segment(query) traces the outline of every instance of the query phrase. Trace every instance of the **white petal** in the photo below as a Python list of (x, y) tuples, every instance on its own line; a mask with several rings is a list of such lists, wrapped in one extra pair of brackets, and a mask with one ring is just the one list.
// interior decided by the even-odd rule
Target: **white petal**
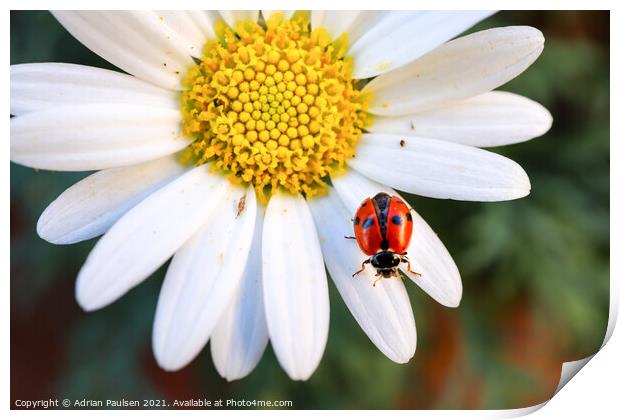
[(229, 381), (240, 379), (248, 375), (258, 363), (267, 345), (269, 336), (267, 328), (262, 288), (262, 272), (261, 255), (262, 227), (265, 207), (259, 206), (256, 216), (256, 223), (250, 252), (241, 283), (232, 300), (213, 331), (211, 339), (211, 352), (213, 361), (218, 373)]
[[(349, 165), (371, 179), (400, 190), (427, 197), (474, 201), (499, 201), (516, 199), (528, 195), (530, 190), (529, 178), (523, 169), (515, 162), (500, 155), (477, 148), (444, 141), (419, 137), (384, 134), (362, 134), (356, 150), (356, 157), (348, 161)], [(389, 167), (384, 163), (389, 161)]]
[(207, 40), (201, 26), (195, 20), (193, 15), (190, 11), (172, 10), (159, 10), (155, 11), (160, 18), (165, 23), (180, 36), (184, 38), (185, 42), (189, 47), (191, 55), (195, 57), (200, 57), (202, 54), (202, 49)]
[(129, 104), (153, 106), (175, 109), (179, 109), (179, 100), (175, 92), (163, 89), (140, 80), (132, 76), (118, 72), (81, 65), (60, 63), (35, 63), (11, 65), (10, 75), (11, 114), (16, 115), (67, 105), (98, 104)]
[(137, 105), (117, 104), (94, 104), (90, 105), (58, 107), (30, 113), (11, 118), (11, 160), (17, 163), (35, 168), (65, 171), (95, 170), (141, 163), (174, 153), (187, 146), (191, 141), (181, 137), (181, 113), (177, 110)]
[(332, 40), (336, 39), (343, 33), (348, 31), (352, 24), (358, 17), (361, 11), (349, 10), (332, 10), (328, 11), (322, 10), (313, 10), (311, 13), (311, 26), (312, 30), (320, 28), (325, 28), (325, 29)]
[(552, 116), (543, 106), (525, 97), (507, 92), (493, 91), (454, 104), (424, 112), (394, 117), (372, 117), (372, 124), (366, 129), (375, 133), (412, 135), (443, 140), (480, 147), (491, 147), (523, 142), (542, 135), (548, 131), (552, 123)]
[[(462, 295), (462, 285), (460, 275), (457, 267), (449, 253), (437, 235), (416, 211), (412, 209), (413, 225), (413, 233), (411, 242), (407, 251), (412, 263), (412, 270), (419, 272), (423, 276), (416, 276), (405, 270), (400, 270), (404, 273), (429, 295), (443, 305), (450, 307), (455, 307), (459, 305)], [(391, 195), (398, 195), (395, 191), (388, 187), (372, 181), (351, 170), (343, 176), (333, 178), (332, 181), (335, 188), (347, 209), (350, 218), (354, 215), (362, 200), (368, 197), (372, 197), (379, 192), (385, 192)]]
[(349, 54), (354, 60), (353, 78), (360, 79), (376, 76), (400, 67), (420, 57), (489, 16), (493, 12), (485, 11), (442, 11), (389, 11), (373, 26), (350, 47)]
[(180, 90), (182, 77), (187, 69), (194, 64), (191, 55), (191, 45), (154, 12), (141, 10), (139, 11), (54, 11), (53, 14), (72, 35), (92, 51), (116, 66), (137, 77), (155, 84), (164, 88)]
[(76, 299), (84, 310), (96, 310), (112, 302), (150, 275), (179, 249), (205, 222), (213, 209), (217, 207), (229, 184), (223, 177), (210, 174), (207, 167), (203, 165), (188, 172), (152, 194), (130, 210), (101, 238), (89, 255), (78, 276), (76, 288)]
[(55, 244), (70, 244), (93, 238), (106, 232), (120, 217), (150, 194), (168, 183), (182, 173), (185, 168), (179, 164), (176, 156), (168, 156), (157, 160), (137, 165), (103, 170), (86, 177), (65, 191), (44, 210), (37, 223), (37, 232), (42, 239)]
[(326, 344), (329, 320), (329, 302), (325, 269), (316, 230), (307, 204), (301, 196), (294, 196), (284, 193), (279, 193), (271, 197), (266, 211), (262, 242), (262, 257), (263, 289), (268, 329), (274, 351), (281, 365), (292, 380), (307, 380), (318, 366)]
[(281, 13), (282, 17), (285, 19), (290, 19), (293, 15), (295, 12), (295, 10), (261, 10), (261, 12), (265, 21), (266, 21), (270, 18), (275, 14), (277, 13)]
[[(215, 11), (190, 10), (186, 11), (191, 17), (196, 24), (201, 30), (206, 40), (213, 39), (216, 37), (215, 30), (215, 24), (219, 16)], [(203, 46), (205, 45), (201, 45), (201, 51)]]
[(544, 38), (541, 32), (532, 27), (503, 27), (477, 32), (449, 42), (417, 60), (397, 70), (375, 78), (364, 88), (364, 92), (370, 92), (372, 97), (369, 112), (380, 115), (402, 115), (419, 112), (490, 91), (513, 79), (533, 63), (543, 50)]
[(367, 269), (354, 277), (351, 276), (359, 270), (362, 262), (368, 257), (361, 252), (355, 241), (344, 238), (351, 235), (353, 231), (351, 220), (352, 214), (344, 205), (333, 189), (328, 196), (311, 200), (310, 206), (317, 225), (325, 262), (332, 278), (348, 308), (362, 329), (381, 352), (396, 363), (406, 363), (414, 355), (416, 347), (416, 329), (410, 302), (403, 283), (400, 279), (382, 279), (373, 286), (375, 279), (373, 269)]
[[(231, 303), (240, 283), (246, 264), (252, 240), (256, 218), (256, 200), (253, 188), (247, 190), (241, 187), (229, 185), (224, 197), (218, 199), (217, 209), (212, 211), (205, 224), (176, 253), (168, 269), (160, 294), (156, 312), (153, 330), (153, 347), (156, 360), (163, 369), (171, 371), (180, 369), (189, 363), (203, 348), (220, 317)], [(239, 213), (239, 204), (241, 199), (245, 200), (245, 208)]]
[(231, 28), (236, 29), (236, 25), (238, 22), (247, 20), (252, 21), (258, 21), (259, 10), (220, 10), (219, 12), (223, 19)]
[(361, 10), (356, 19), (347, 32), (349, 46), (353, 45), (356, 41), (367, 33), (380, 23), (383, 18), (391, 13), (390, 11), (380, 10)]

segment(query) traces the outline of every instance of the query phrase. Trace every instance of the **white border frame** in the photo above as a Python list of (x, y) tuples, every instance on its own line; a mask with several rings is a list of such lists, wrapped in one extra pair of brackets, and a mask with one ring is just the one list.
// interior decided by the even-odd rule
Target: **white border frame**
[[(531, 407), (513, 410), (431, 411), (358, 411), (351, 413), (357, 418), (372, 418), (381, 417), (426, 419), (431, 418), (504, 418), (521, 416), (533, 413), (535, 419), (574, 418), (588, 416), (595, 418), (609, 418), (611, 413), (618, 413), (619, 401), (616, 383), (620, 373), (620, 340), (613, 335), (618, 313), (620, 274), (618, 270), (618, 261), (611, 259), (610, 307), (608, 327), (603, 346), (597, 354), (578, 361), (564, 363), (556, 394), (550, 401)], [(612, 1), (595, 0), (583, 1), (567, 0), (560, 2), (524, 0), (520, 1), (493, 1), (471, 0), (466, 3), (468, 9), (486, 9), (499, 7), (511, 10), (611, 10), (611, 40), (610, 44), (611, 68), (618, 72), (618, 29), (619, 19)], [(82, 2), (74, 0), (58, 1), (10, 0), (2, 19), (5, 34), (2, 44), (5, 60), (9, 59), (10, 9), (139, 9), (145, 6), (143, 2), (115, 0)], [(412, 2), (385, 0), (379, 2), (356, 0), (355, 3), (330, 0), (302, 1), (282, 1), (264, 0), (260, 3), (266, 8), (277, 9), (327, 9), (358, 9), (406, 9), (411, 7)], [(288, 417), (314, 418), (317, 414), (310, 411), (265, 411), (249, 410), (234, 411), (212, 410), (206, 414), (203, 410), (183, 411), (175, 410), (173, 416), (185, 416), (203, 419), (205, 415), (217, 418), (225, 417), (248, 416), (271, 419)], [(2, 315), (2, 329), (5, 337), (9, 337), (10, 327), (9, 293), (10, 289), (10, 224), (9, 203), (5, 201), (2, 211), (3, 219), (2, 231), (5, 239), (2, 251), (2, 267), (5, 274), (4, 289), (5, 303)], [(612, 216), (620, 210), (618, 192), (613, 193), (620, 174), (617, 142), (610, 142), (611, 164), (610, 192), (611, 196), (610, 215), (611, 255), (620, 256), (618, 233), (618, 221)], [(147, 3), (150, 8), (201, 9), (216, 9), (220, 2), (175, 0), (174, 2), (154, 0)], [(10, 409), (10, 371), (9, 340), (6, 340), (0, 351), (4, 362), (1, 389), (4, 410)], [(5, 200), (9, 199), (9, 126), (7, 118), (4, 129), (3, 187)], [(415, 7), (419, 9), (464, 9), (462, 1), (437, 1), (415, 0)], [(172, 414), (170, 410), (134, 411), (117, 411), (113, 415), (123, 417), (146, 416), (150, 419), (167, 418)], [(9, 115), (9, 62), (0, 69), (4, 82), (4, 115)], [(85, 415), (82, 411), (57, 410), (44, 413), (51, 418), (76, 418)], [(611, 115), (620, 115), (616, 102), (618, 88), (611, 71)], [(10, 416), (29, 418), (39, 418), (41, 411), (11, 410)], [(239, 9), (251, 9), (256, 6), (256, 1), (237, 0), (233, 7)], [(92, 410), (87, 415), (93, 418), (108, 418), (111, 413), (106, 410)], [(611, 139), (618, 138), (618, 119), (611, 118)], [(344, 411), (320, 411), (326, 415), (343, 415)], [(583, 368), (578, 380), (569, 380)]]

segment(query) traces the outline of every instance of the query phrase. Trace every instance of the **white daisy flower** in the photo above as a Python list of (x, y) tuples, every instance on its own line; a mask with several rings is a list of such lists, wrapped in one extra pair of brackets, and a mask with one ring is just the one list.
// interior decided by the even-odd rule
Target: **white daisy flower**
[[(503, 27), (452, 39), (491, 13), (475, 11), (319, 12), (225, 11), (217, 12), (187, 11), (60, 11), (53, 14), (78, 41), (129, 74), (72, 64), (48, 63), (13, 65), (11, 74), (11, 161), (34, 168), (59, 171), (97, 171), (63, 192), (42, 214), (36, 229), (42, 238), (54, 244), (70, 244), (102, 235), (77, 276), (76, 301), (88, 312), (108, 305), (148, 277), (172, 256), (159, 297), (153, 330), (153, 351), (161, 368), (177, 371), (193, 360), (209, 340), (217, 372), (230, 381), (251, 373), (270, 341), (282, 367), (292, 379), (307, 380), (319, 364), (327, 341), (329, 318), (327, 271), (358, 324), (380, 351), (396, 363), (407, 363), (416, 351), (416, 330), (411, 306), (402, 280), (386, 279), (374, 286), (372, 269), (351, 278), (366, 256), (347, 236), (353, 233), (352, 216), (362, 200), (382, 190), (395, 195), (394, 189), (429, 197), (477, 201), (511, 200), (528, 195), (531, 186), (525, 171), (515, 162), (480, 148), (522, 142), (541, 135), (550, 128), (551, 116), (542, 106), (522, 96), (493, 90), (517, 76), (536, 60), (543, 48), (544, 36), (532, 27)], [(463, 292), (459, 272), (446, 248), (420, 215), (413, 211), (413, 236), (408, 251), (414, 269), (423, 275), (410, 278), (442, 305), (458, 307)]]

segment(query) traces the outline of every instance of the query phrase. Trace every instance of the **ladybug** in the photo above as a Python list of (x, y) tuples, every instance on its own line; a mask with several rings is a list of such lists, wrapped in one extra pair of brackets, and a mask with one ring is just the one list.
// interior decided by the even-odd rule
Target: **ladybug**
[(370, 263), (376, 270), (376, 277), (380, 277), (373, 283), (373, 287), (380, 278), (397, 277), (398, 266), (402, 263), (407, 263), (407, 270), (416, 275), (421, 275), (411, 270), (410, 262), (406, 251), (411, 239), (413, 227), (412, 216), (410, 210), (403, 200), (398, 197), (389, 195), (383, 191), (370, 198), (366, 198), (357, 210), (353, 220), (355, 237), (360, 248), (369, 258), (362, 262), (362, 268), (352, 276), (354, 276), (364, 271), (366, 264)]

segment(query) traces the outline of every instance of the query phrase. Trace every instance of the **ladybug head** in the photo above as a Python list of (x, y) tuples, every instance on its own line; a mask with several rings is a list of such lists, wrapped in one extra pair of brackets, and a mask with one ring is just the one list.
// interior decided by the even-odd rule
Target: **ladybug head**
[(384, 269), (377, 269), (377, 276), (380, 275), (384, 278), (397, 277), (397, 272), (396, 268), (388, 268)]
[(370, 261), (372, 266), (377, 269), (377, 273), (386, 278), (394, 276), (396, 272), (398, 266), (401, 262), (401, 259), (397, 255), (390, 251), (382, 251), (371, 257)]

